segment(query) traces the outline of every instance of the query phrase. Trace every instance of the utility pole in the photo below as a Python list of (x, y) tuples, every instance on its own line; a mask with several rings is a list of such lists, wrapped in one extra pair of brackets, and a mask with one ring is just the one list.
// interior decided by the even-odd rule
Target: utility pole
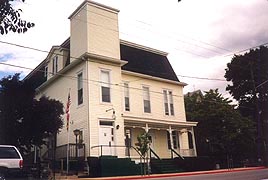
[[(257, 121), (257, 135), (258, 133), (257, 140), (257, 144), (258, 162), (260, 165), (264, 165), (268, 168), (268, 150), (267, 146), (268, 140), (268, 119), (264, 119), (267, 118), (264, 114), (263, 110), (268, 107), (264, 107), (265, 105), (261, 98), (259, 94), (262, 93), (257, 89), (264, 85), (260, 82), (261, 72), (260, 66), (261, 62), (261, 47), (259, 47), (257, 60), (256, 64), (256, 68), (257, 76), (256, 74), (256, 79), (255, 81), (253, 70), (252, 63), (250, 63), (250, 72), (253, 90), (253, 102), (255, 105), (255, 118)], [(258, 84), (257, 86), (255, 85)]]

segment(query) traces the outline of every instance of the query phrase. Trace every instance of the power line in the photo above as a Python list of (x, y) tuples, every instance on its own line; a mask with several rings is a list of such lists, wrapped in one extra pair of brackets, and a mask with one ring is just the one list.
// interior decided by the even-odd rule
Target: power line
[[(74, 76), (67, 75), (57, 72), (59, 73), (56, 73), (48, 72), (48, 74), (56, 75), (73, 80), (78, 80), (78, 77)], [(91, 82), (92, 85), (97, 85), (94, 83), (97, 83), (98, 87), (100, 84), (104, 84), (105, 83), (99, 80), (94, 80), (86, 78), (83, 78), (82, 81), (86, 83)], [(30, 70), (34, 70), (31, 68), (5, 63), (0, 62), (0, 64), (14, 67), (27, 69)], [(120, 82), (119, 84), (113, 83), (108, 83), (109, 85), (114, 86), (125, 88), (124, 83), (123, 81), (121, 86)], [(135, 90), (143, 92), (143, 89), (141, 88), (133, 87), (129, 86), (129, 89)], [(163, 92), (156, 91), (152, 91), (151, 88), (149, 92), (153, 94), (158, 94), (163, 95)], [(183, 95), (182, 95), (172, 94), (173, 97), (178, 97), (180, 98), (185, 96)], [(120, 91), (120, 93), (124, 92), (124, 90), (122, 89), (117, 89), (110, 87), (113, 90)], [(204, 100), (205, 101), (211, 102), (219, 104), (221, 104), (224, 102), (219, 102)], [(158, 96), (155, 96), (154, 99), (158, 99), (160, 101), (163, 99)], [(212, 80), (218, 80), (220, 79), (215, 79), (203, 78), (201, 79)], [(45, 72), (44, 70), (40, 70), (39, 68), (38, 72)], [(132, 81), (128, 82), (131, 83)], [(133, 93), (134, 92), (130, 93), (133, 94)]]
[[(0, 39), (0, 43), (6, 44), (19, 47), (22, 48), (33, 50), (45, 53), (52, 53), (50, 51), (41, 50), (39, 49), (26, 46), (20, 45), (17, 44), (4, 41), (1, 41)], [(184, 75), (176, 75), (178, 76), (192, 78), (198, 79), (209, 80), (224, 81), (226, 80), (220, 79), (212, 78), (196, 77)], [(35, 70), (33, 69), (21, 66), (17, 66), (19, 69), (20, 68), (31, 70)], [(68, 57), (68, 56), (56, 53), (53, 53), (52, 54), (65, 57)], [(15, 67), (16, 65), (1, 63), (0, 64), (5, 65), (7, 65)], [(80, 58), (74, 57), (70, 57), (72, 59), (77, 59), (77, 60)]]
[(177, 76), (188, 78), (198, 79), (205, 80), (219, 81), (223, 81), (226, 82), (226, 80), (224, 79), (213, 78), (201, 77), (188, 76), (184, 75), (178, 75), (177, 73)]
[[(170, 39), (175, 39), (176, 41), (191, 45), (195, 47), (198, 47), (218, 54), (222, 54), (219, 52), (202, 46), (178, 39), (159, 32), (155, 32), (156, 33), (161, 35), (162, 37), (166, 37)], [(229, 52), (231, 52), (232, 51), (225, 48), (219, 47), (215, 45), (198, 40), (196, 40), (193, 38), (190, 39), (197, 41), (215, 48), (223, 50)], [(177, 50), (182, 51), (187, 53), (190, 54), (204, 58), (208, 58), (210, 57), (205, 56), (182, 49), (176, 48), (173, 49)], [(221, 55), (225, 57), (226, 57), (231, 55), (243, 52), (247, 50), (261, 46), (268, 44), (268, 43), (265, 43), (263, 44), (239, 51), (232, 54), (226, 55)], [(83, 10), (92, 13), (108, 18), (115, 20), (115, 19), (108, 16), (91, 11), (83, 8)], [(76, 18), (73, 19), (75, 19), (82, 22), (98, 26), (103, 27), (105, 27), (94, 23), (90, 22), (89, 21)], [(108, 28), (110, 30), (123, 34), (130, 36), (131, 36), (130, 34), (122, 32), (123, 31), (118, 31), (114, 29)], [(154, 26), (152, 24), (142, 21), (135, 20), (135, 21), (140, 22), (144, 24), (146, 24), (150, 26)], [(143, 28), (141, 29), (143, 29), (149, 32), (150, 32), (154, 33), (153, 31)], [(135, 26), (137, 27), (135, 28), (141, 28), (139, 27)], [(105, 28), (107, 28), (106, 26)]]
[[(19, 47), (41, 52), (46, 53), (50, 53), (52, 52), (48, 51), (42, 50), (35, 48), (30, 47), (17, 44), (3, 41), (0, 40), (0, 43), (6, 44)], [(199, 79), (204, 80), (221, 81), (226, 81), (225, 79), (211, 78), (203, 77), (199, 77), (183, 75), (178, 75), (177, 73), (177, 76), (188, 78)], [(21, 66), (13, 65), (12, 64), (0, 63), (0, 64), (5, 65), (6, 65), (19, 68), (30, 70), (34, 70), (34, 69)], [(52, 54), (61, 56), (65, 57), (69, 57), (67, 56), (65, 56), (61, 54), (55, 53), (53, 53)], [(70, 58), (75, 59), (80, 59), (75, 57), (70, 57)], [(264, 84), (266, 83), (268, 82), (264, 82)], [(260, 85), (258, 87), (262, 85), (260, 83)], [(267, 42), (266, 44), (268, 44)]]
[[(75, 76), (71, 76), (63, 74), (59, 72), (56, 73), (48, 72), (48, 74), (56, 75), (67, 78), (73, 79), (77, 79), (79, 78)], [(34, 69), (22, 66), (15, 65), (6, 63), (0, 62), (0, 64), (14, 67), (21, 68), (29, 70), (34, 70)], [(86, 78), (83, 78), (82, 81), (85, 82), (91, 82), (100, 84), (104, 84), (106, 83), (99, 80), (94, 80)], [(120, 84), (114, 83), (108, 83), (109, 85), (121, 87), (125, 87), (125, 86)], [(134, 87), (128, 87), (131, 89), (139, 90), (143, 91), (143, 89)], [(150, 92), (158, 94), (163, 94), (162, 92), (154, 91), (150, 91)], [(36, 71), (41, 72), (45, 72), (44, 70), (38, 69), (40, 70), (36, 70)], [(175, 94), (172, 96), (181, 97), (183, 96), (180, 95), (175, 95)]]
[[(190, 42), (184, 41), (167, 35), (159, 32), (154, 32), (158, 34), (159, 34), (163, 37), (166, 37), (173, 40), (175, 39), (176, 41), (191, 45), (195, 47), (198, 47), (218, 54), (222, 54), (221, 53), (212, 49), (198, 45), (199, 44), (194, 44)], [(84, 20), (77, 18), (72, 18), (74, 19), (85, 23), (94, 25), (102, 27), (104, 27), (107, 29), (120, 33), (122, 33), (130, 36), (130, 34), (122, 32), (123, 31), (118, 31), (114, 29), (110, 28), (108, 28), (104, 26), (101, 26), (97, 24), (90, 22), (86, 20)], [(105, 17), (110, 19), (115, 20), (115, 19), (108, 16), (91, 11), (84, 8), (81, 10), (87, 11), (91, 13), (97, 14), (97, 15)], [(186, 52), (187, 53), (198, 56), (205, 58), (209, 58), (210, 57), (203, 56), (195, 53), (180, 49), (176, 48), (175, 49)], [(144, 28), (141, 29), (145, 29), (147, 31), (154, 33), (153, 31), (148, 30)], [(147, 24), (151, 26), (153, 26), (148, 23), (144, 22), (142, 23)], [(138, 28), (140, 27), (135, 26)], [(141, 22), (143, 21), (138, 21)], [(208, 42), (207, 44), (209, 44)], [(215, 47), (217, 47), (216, 45)], [(222, 47), (221, 49), (223, 49)]]
[[(56, 75), (73, 80), (78, 80), (78, 77), (76, 76), (72, 76), (63, 74), (59, 72), (56, 73), (48, 72), (48, 74)], [(94, 80), (86, 78), (83, 78), (82, 81), (86, 83), (92, 82), (90, 83), (93, 85), (97, 85), (94, 83), (98, 83), (96, 84), (98, 85), (106, 83), (99, 80)], [(27, 69), (29, 70), (33, 70), (32, 68), (28, 68), (28, 67), (21, 66), (5, 63), (0, 62), (0, 64), (14, 67)], [(108, 83), (109, 85), (119, 87), (125, 88), (124, 83), (123, 81), (121, 86), (120, 82), (119, 84), (113, 83)], [(135, 90), (143, 92), (144, 90), (141, 88), (133, 87), (129, 86), (129, 89)], [(153, 94), (158, 94), (163, 95), (163, 92), (156, 91), (152, 91), (151, 88), (149, 92)], [(205, 101), (211, 102), (219, 104), (223, 104), (222, 103), (226, 104), (227, 103), (214, 101), (204, 100)], [(181, 98), (185, 96), (183, 95), (182, 95), (172, 94), (173, 97), (176, 97)], [(121, 93), (125, 90), (121, 89), (117, 89), (110, 87), (113, 90), (120, 91)], [(163, 99), (158, 96), (155, 96), (154, 99), (158, 99), (160, 101)], [(43, 70), (39, 69), (38, 72), (46, 72)], [(214, 80), (212, 79), (206, 78), (203, 79), (210, 80)], [(215, 80), (220, 80), (218, 79), (214, 79)], [(133, 94), (133, 93), (134, 92), (130, 93)], [(229, 98), (224, 98), (227, 99)]]
[(268, 80), (267, 80), (263, 82), (254, 88), (256, 89), (262, 86), (267, 83), (268, 83)]
[(240, 54), (241, 53), (249, 50), (252, 49), (262, 46), (264, 46), (268, 44), (268, 42), (255, 46), (245, 49), (232, 53), (234, 54), (229, 54), (223, 57), (231, 56), (236, 54)]
[[(210, 43), (199, 40), (194, 39), (193, 37), (188, 38), (198, 42), (205, 44), (212, 47), (226, 51), (231, 52), (231, 50), (214, 45)], [(220, 53), (219, 52), (199, 45), (188, 42), (178, 39), (175, 38), (175, 40), (188, 44), (201, 48), (206, 49), (210, 51), (212, 51), (216, 53)], [(109, 16), (106, 16), (102, 14), (88, 10), (84, 8), (81, 10), (87, 11), (91, 13), (98, 14), (96, 15), (102, 16), (106, 18), (108, 18), (112, 20), (117, 20)], [(192, 55), (199, 56), (204, 58), (208, 58), (210, 57), (203, 56), (199, 54), (193, 53), (185, 50), (174, 48), (176, 49), (180, 51), (181, 51), (192, 54)], [(145, 24), (148, 26), (154, 27), (153, 26), (151, 23), (145, 22), (141, 20), (138, 20), (133, 18), (131, 18), (135, 20), (134, 21)], [(243, 52), (252, 48), (255, 48), (261, 46), (261, 45), (253, 47), (247, 49), (236, 52), (234, 54)], [(94, 25), (101, 26), (97, 24), (96, 24), (83, 20), (75, 18), (73, 18), (77, 20), (84, 21), (86, 23), (92, 24)], [(232, 54), (228, 54), (230, 55), (225, 55), (225, 57), (227, 56), (234, 55)], [(120, 31), (118, 31), (113, 29), (109, 29), (118, 32)], [(261, 44), (264, 45), (268, 44), (268, 43)], [(169, 38), (171, 37), (164, 35), (165, 36)], [(130, 35), (126, 33), (125, 33), (123, 34)], [(140, 27), (135, 26), (138, 28)], [(141, 28), (144, 29), (146, 28)], [(107, 28), (106, 26), (105, 28)], [(149, 31), (148, 29), (147, 31)], [(150, 32), (152, 32), (151, 30)], [(160, 32), (159, 34), (161, 34)], [(172, 39), (174, 39), (173, 37)]]
[[(168, 38), (176, 39), (176, 41), (180, 41), (180, 42), (184, 43), (197, 47), (204, 49), (220, 54), (220, 52), (214, 50), (206, 47), (201, 46), (197, 44), (194, 44), (190, 42), (184, 41), (173, 37), (169, 37)], [(225, 48), (220, 47), (211, 43), (206, 42), (199, 40), (197, 40), (191, 37), (186, 37), (188, 38), (195, 41), (212, 47), (215, 48), (226, 51), (230, 52), (230, 50), (228, 50)], [(104, 14), (99, 13), (86, 9), (83, 6), (82, 10), (87, 11), (91, 13), (93, 13), (97, 15), (102, 16), (106, 18), (108, 18), (112, 20), (116, 21), (116, 19), (112, 17), (104, 15)], [(139, 23), (145, 24), (145, 25), (149, 26), (154, 27), (154, 25), (150, 23), (146, 22), (142, 20), (139, 20), (134, 18), (128, 17), (128, 19), (130, 18)], [(199, 56), (203, 57), (202, 56), (197, 54), (191, 53), (191, 54)], [(27, 3), (25, 4), (29, 5), (33, 5), (31, 4)], [(183, 52), (189, 53), (189, 51), (185, 51)], [(168, 37), (167, 36), (164, 33), (164, 36)], [(80, 20), (76, 18), (75, 18), (73, 19)], [(89, 23), (89, 22), (84, 21), (84, 22)], [(207, 58), (209, 57), (205, 57), (203, 58)], [(135, 26), (138, 28), (140, 27)], [(130, 22), (125, 22), (128, 23)], [(141, 28), (144, 29), (146, 28)], [(182, 51), (184, 50), (179, 50)], [(81, 21), (83, 21), (82, 19)], [(94, 24), (93, 22), (92, 24)], [(152, 32), (151, 30), (150, 32)], [(124, 34), (126, 34), (125, 32)], [(161, 34), (163, 35), (163, 33)], [(129, 35), (128, 33), (127, 35)]]

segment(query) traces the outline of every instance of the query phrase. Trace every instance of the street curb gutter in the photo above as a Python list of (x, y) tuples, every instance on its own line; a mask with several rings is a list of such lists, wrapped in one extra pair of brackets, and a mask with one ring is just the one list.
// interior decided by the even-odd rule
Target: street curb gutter
[(144, 176), (135, 176), (113, 177), (92, 178), (83, 178), (84, 180), (88, 179), (89, 180), (94, 180), (92, 179), (99, 180), (97, 179), (110, 180), (129, 180), (140, 179), (144, 179), (163, 178), (172, 177), (189, 176), (195, 175), (210, 174), (228, 173), (235, 172), (248, 171), (252, 170), (265, 169), (265, 167), (251, 167), (247, 168), (243, 168), (227, 169), (218, 170), (204, 171), (191, 172), (181, 173), (163, 174), (156, 174)]

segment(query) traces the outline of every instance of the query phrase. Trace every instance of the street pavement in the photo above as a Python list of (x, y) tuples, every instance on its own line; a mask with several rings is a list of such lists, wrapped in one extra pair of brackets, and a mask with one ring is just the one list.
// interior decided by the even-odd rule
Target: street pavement
[(239, 168), (230, 170), (226, 169), (209, 171), (204, 171), (192, 172), (182, 173), (162, 174), (158, 174), (146, 176), (131, 176), (117, 177), (87, 178), (83, 178), (83, 180), (101, 180), (99, 179), (106, 180), (123, 180), (146, 179), (151, 180), (149, 179), (158, 180), (268, 180), (268, 169), (263, 167), (252, 167), (250, 168)]

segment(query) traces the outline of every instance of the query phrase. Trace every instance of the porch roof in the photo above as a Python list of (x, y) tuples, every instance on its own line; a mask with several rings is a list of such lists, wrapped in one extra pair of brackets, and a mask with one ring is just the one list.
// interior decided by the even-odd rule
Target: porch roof
[(146, 127), (146, 123), (150, 129), (163, 129), (167, 130), (170, 126), (172, 129), (176, 129), (180, 130), (184, 128), (187, 129), (197, 126), (197, 122), (174, 121), (162, 120), (157, 119), (141, 118), (128, 117), (124, 117), (124, 123), (125, 127), (144, 128)]

